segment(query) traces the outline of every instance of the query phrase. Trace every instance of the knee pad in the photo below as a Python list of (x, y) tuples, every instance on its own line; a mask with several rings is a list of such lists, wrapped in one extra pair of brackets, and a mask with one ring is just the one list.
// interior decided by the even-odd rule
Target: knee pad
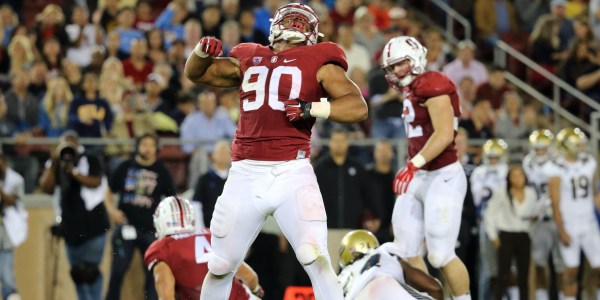
[(321, 252), (317, 245), (316, 245), (309, 243), (301, 243), (299, 247), (296, 250), (296, 256), (299, 262), (303, 265), (309, 265), (316, 261), (321, 254)]
[(97, 265), (88, 264), (81, 264), (71, 267), (71, 276), (75, 284), (90, 284), (96, 281), (96, 280), (100, 275), (100, 271)]
[(212, 234), (220, 239), (228, 235), (232, 223), (235, 216), (235, 211), (229, 203), (225, 202), (225, 198), (219, 197), (216, 204), (211, 221), (210, 228)]
[(216, 254), (212, 253), (208, 261), (208, 268), (210, 272), (211, 273), (217, 276), (221, 276), (225, 275), (234, 271), (235, 265), (231, 262), (216, 255)]
[(456, 255), (453, 248), (452, 250), (448, 251), (430, 251), (427, 256), (428, 260), (432, 267), (438, 269), (446, 266), (449, 262), (453, 260), (456, 256)]

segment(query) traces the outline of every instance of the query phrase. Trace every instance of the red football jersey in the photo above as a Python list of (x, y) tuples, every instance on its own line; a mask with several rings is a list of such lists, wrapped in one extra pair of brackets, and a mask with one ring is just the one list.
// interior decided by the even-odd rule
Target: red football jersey
[[(434, 131), (430, 116), (428, 110), (423, 104), (430, 98), (447, 94), (450, 98), (454, 116), (454, 137), (458, 126), (458, 120), (461, 114), (458, 94), (455, 84), (443, 73), (436, 71), (428, 71), (418, 76), (404, 91), (404, 104), (403, 116), (407, 133), (409, 147), (408, 148), (409, 159), (415, 156), (424, 146)], [(457, 157), (454, 140), (442, 153), (421, 168), (425, 170), (436, 170), (457, 161)]]
[(284, 110), (283, 100), (300, 98), (305, 101), (315, 102), (327, 96), (324, 90), (316, 78), (317, 71), (324, 65), (330, 63), (339, 65), (346, 70), (347, 64), (344, 52), (338, 45), (328, 42), (307, 46), (299, 46), (276, 53), (266, 46), (252, 43), (243, 43), (233, 48), (229, 55), (239, 60), (242, 82), (239, 90), (240, 94), (240, 115), (231, 153), (233, 160), (250, 159), (268, 161), (282, 161), (310, 157), (310, 135), (315, 119), (303, 120), (295, 122), (289, 121)]
[[(144, 258), (145, 265), (151, 270), (159, 262), (164, 262), (169, 266), (175, 278), (176, 286), (175, 288), (178, 299), (199, 299), (203, 282), (205, 277), (208, 272), (208, 253), (212, 252), (211, 243), (211, 236), (209, 230), (204, 230), (203, 232), (193, 235), (168, 236), (157, 240), (153, 242), (146, 252)], [(229, 300), (246, 300), (250, 299), (250, 295), (245, 287), (236, 279), (234, 279)]]

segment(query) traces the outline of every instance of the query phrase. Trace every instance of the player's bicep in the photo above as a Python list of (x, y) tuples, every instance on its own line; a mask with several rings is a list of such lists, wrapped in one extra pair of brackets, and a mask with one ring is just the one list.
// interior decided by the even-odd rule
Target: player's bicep
[(154, 266), (152, 270), (155, 282), (155, 286), (159, 299), (175, 299), (175, 278), (170, 268), (165, 262), (159, 261)]
[[(224, 88), (231, 87), (236, 87), (240, 85), (241, 81), (240, 75), (239, 62), (237, 59), (230, 57), (226, 57), (214, 58), (204, 74), (199, 77), (189, 76), (187, 77), (196, 83), (216, 87), (220, 87)], [(193, 70), (195, 67), (193, 62), (189, 61), (190, 66), (186, 66), (186, 69)], [(188, 71), (188, 75), (194, 71)]]
[(319, 69), (317, 73), (317, 79), (323, 87), (332, 100), (344, 97), (344, 96), (353, 95), (360, 96), (361, 94), (360, 90), (357, 85), (346, 76), (346, 73), (343, 68), (338, 65), (334, 64), (326, 64)]
[(453, 137), (454, 125), (454, 112), (451, 103), (450, 97), (447, 95), (443, 95), (430, 98), (424, 103), (430, 115), (433, 128), (435, 132), (441, 132), (449, 134)]

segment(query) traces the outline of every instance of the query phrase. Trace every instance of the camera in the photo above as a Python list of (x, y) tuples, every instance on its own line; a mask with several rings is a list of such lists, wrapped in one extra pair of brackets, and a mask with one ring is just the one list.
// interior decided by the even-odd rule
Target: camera
[(63, 162), (70, 163), (74, 163), (77, 155), (77, 150), (74, 144), (66, 143), (64, 144), (59, 145), (57, 152), (59, 153), (58, 158)]

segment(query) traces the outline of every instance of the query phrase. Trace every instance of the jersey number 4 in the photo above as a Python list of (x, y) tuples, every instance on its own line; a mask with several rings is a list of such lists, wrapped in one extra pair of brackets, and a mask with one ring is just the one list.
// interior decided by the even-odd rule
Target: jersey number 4
[(200, 235), (195, 237), (195, 256), (196, 262), (197, 264), (206, 263), (208, 262), (209, 256), (208, 254), (212, 252), (212, 248), (211, 245), (205, 236)]
[[(301, 71), (298, 67), (292, 66), (277, 66), (269, 75), (269, 68), (265, 66), (252, 66), (245, 71), (241, 89), (245, 92), (255, 91), (255, 99), (242, 99), (242, 106), (244, 111), (249, 111), (256, 110), (263, 106), (266, 98), (269, 106), (274, 110), (285, 111), (284, 105), (279, 98), (279, 86), (282, 75), (289, 75), (291, 78), (291, 89), (288, 99), (295, 99), (299, 97), (302, 84), (302, 78)], [(256, 80), (252, 82), (249, 81), (255, 75)], [(269, 81), (268, 92), (266, 96), (267, 82)]]

